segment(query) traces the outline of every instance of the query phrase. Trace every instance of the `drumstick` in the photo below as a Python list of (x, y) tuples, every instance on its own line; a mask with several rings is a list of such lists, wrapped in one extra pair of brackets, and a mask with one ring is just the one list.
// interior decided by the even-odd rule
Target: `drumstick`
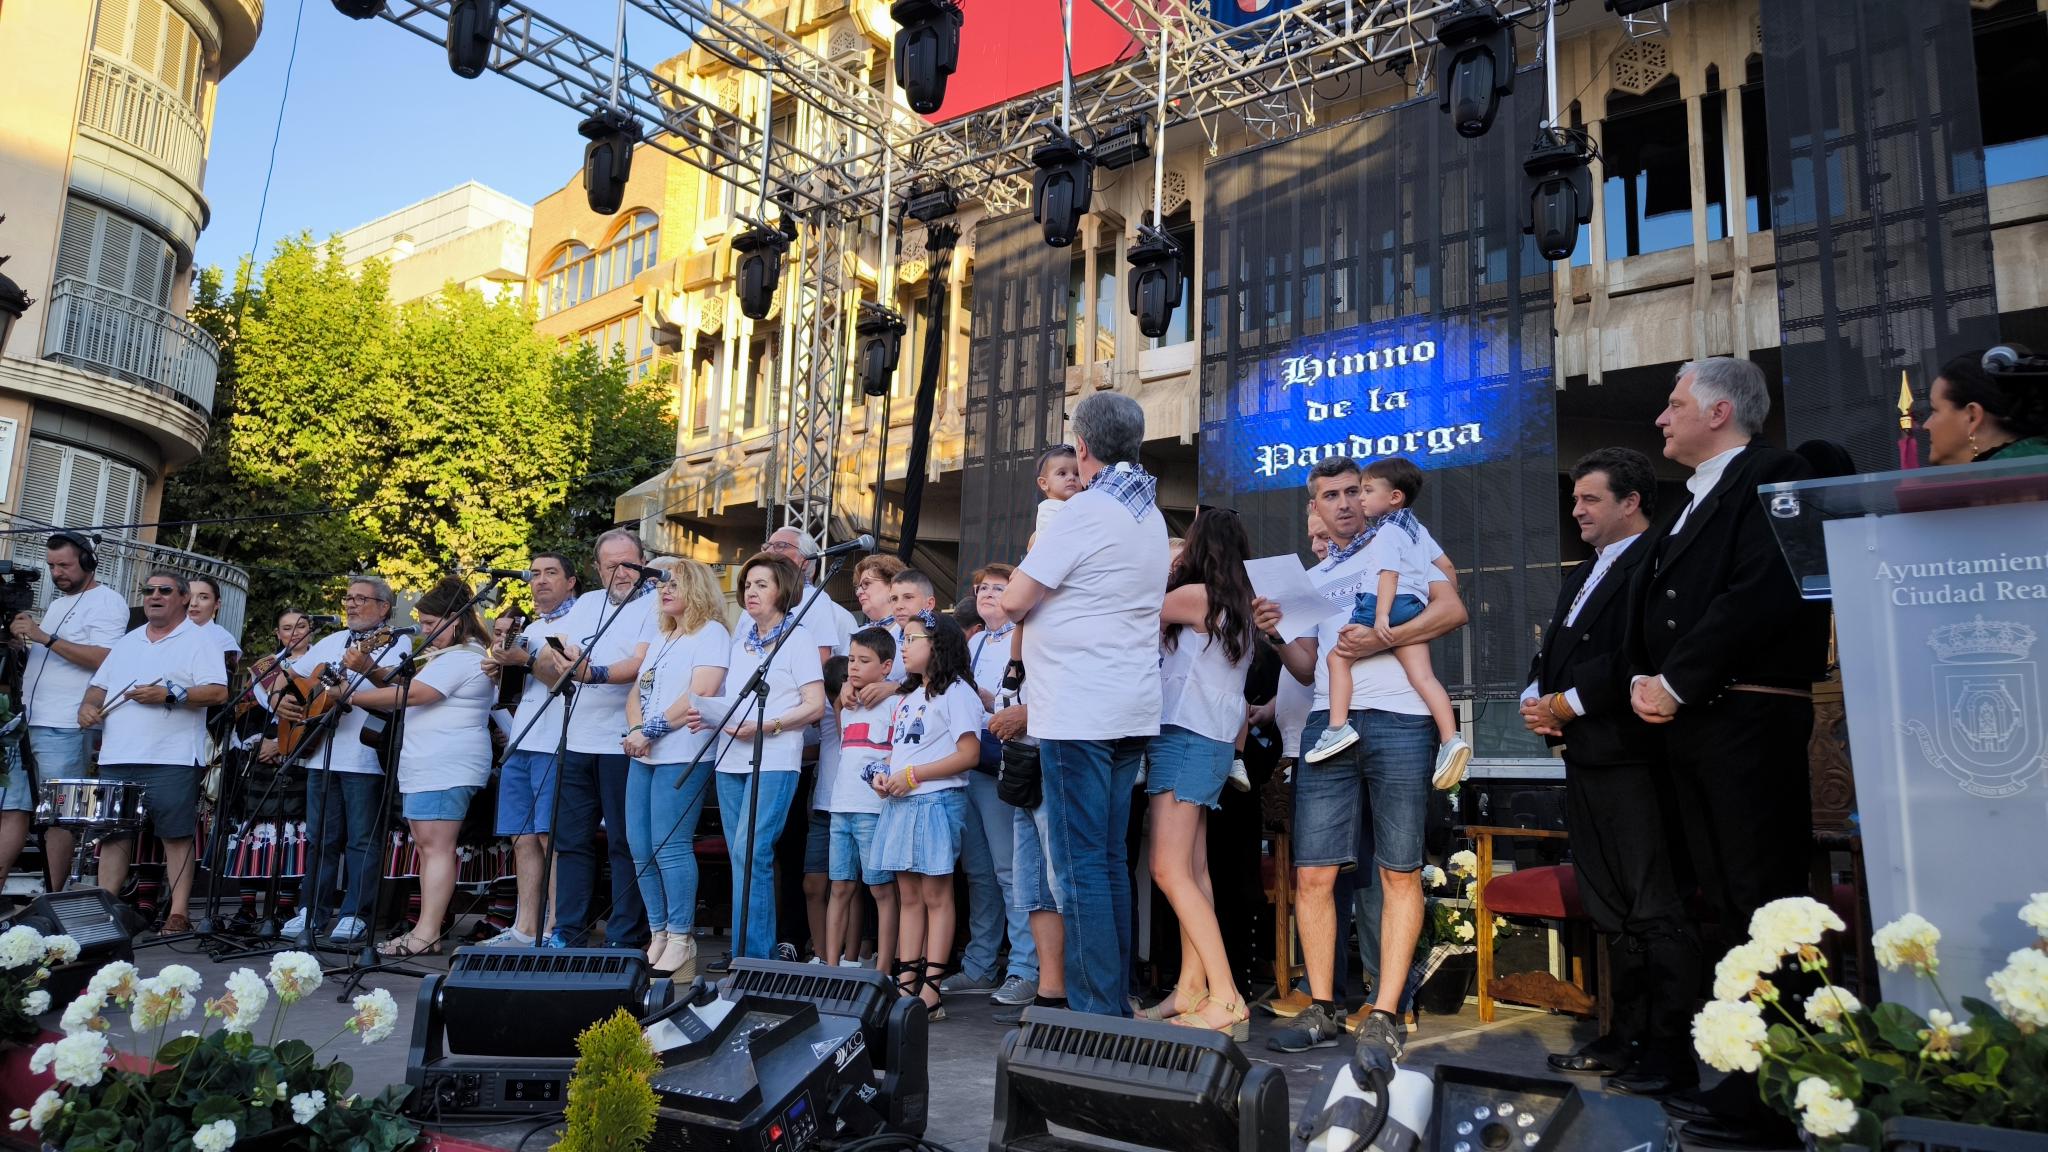
[(160, 678), (144, 684), (132, 683), (109, 701), (101, 711), (102, 719), (121, 704), (131, 699), (128, 693), (138, 686), (158, 686), (164, 681)]

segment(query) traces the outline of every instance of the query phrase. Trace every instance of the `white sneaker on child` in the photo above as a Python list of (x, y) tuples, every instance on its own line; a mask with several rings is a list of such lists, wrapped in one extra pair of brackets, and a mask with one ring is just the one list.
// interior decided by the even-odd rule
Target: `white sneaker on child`
[(1325, 730), (1312, 748), (1302, 756), (1303, 761), (1313, 764), (1320, 762), (1355, 744), (1360, 739), (1357, 732), (1348, 722), (1339, 728)]
[(1472, 755), (1472, 748), (1462, 735), (1456, 735), (1439, 746), (1432, 778), (1432, 787), (1441, 792), (1455, 787), (1461, 782)]
[(1229, 785), (1238, 791), (1247, 792), (1251, 789), (1251, 782), (1244, 762), (1240, 759), (1233, 759), (1230, 769), (1228, 779)]

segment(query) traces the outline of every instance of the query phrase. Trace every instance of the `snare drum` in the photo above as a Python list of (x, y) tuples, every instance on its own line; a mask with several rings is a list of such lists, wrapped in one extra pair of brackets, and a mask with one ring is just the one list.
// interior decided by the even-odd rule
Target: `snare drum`
[(145, 816), (142, 786), (136, 783), (99, 779), (50, 779), (41, 782), (35, 820), (39, 825), (91, 829), (105, 832), (138, 830), (143, 826)]

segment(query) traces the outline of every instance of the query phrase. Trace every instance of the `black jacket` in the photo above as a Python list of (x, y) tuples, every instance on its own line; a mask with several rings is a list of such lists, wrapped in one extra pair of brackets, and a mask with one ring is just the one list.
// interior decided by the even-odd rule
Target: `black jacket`
[(1687, 505), (1678, 502), (1659, 517), (1647, 537), (1650, 545), (1632, 583), (1626, 655), (1631, 675), (1661, 675), (1687, 707), (1712, 702), (1730, 682), (1805, 689), (1825, 673), (1828, 605), (1802, 600), (1756, 493), (1760, 485), (1810, 478), (1810, 467), (1795, 454), (1753, 440), (1729, 465), (1674, 538), (1669, 530)]
[(1532, 660), (1530, 678), (1544, 695), (1576, 689), (1586, 713), (1563, 726), (1564, 739), (1548, 738), (1549, 744), (1565, 743), (1570, 762), (1593, 765), (1640, 762), (1652, 758), (1655, 744), (1649, 726), (1635, 716), (1629, 701), (1629, 670), (1623, 653), (1629, 619), (1629, 589), (1653, 542), (1649, 529), (1617, 557), (1588, 598), (1570, 629), (1563, 624), (1573, 602), (1598, 560), (1583, 561), (1565, 578), (1541, 648)]

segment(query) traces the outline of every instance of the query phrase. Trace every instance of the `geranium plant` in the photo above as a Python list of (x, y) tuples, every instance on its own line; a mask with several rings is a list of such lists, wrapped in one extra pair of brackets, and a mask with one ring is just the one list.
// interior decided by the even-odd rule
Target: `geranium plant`
[[(49, 1071), (57, 1082), (28, 1108), (14, 1111), (12, 1128), (33, 1128), (47, 1145), (73, 1152), (219, 1152), (250, 1141), (309, 1151), (397, 1152), (416, 1143), (419, 1129), (398, 1112), (409, 1089), (395, 1086), (371, 1101), (351, 1094), (352, 1070), (337, 1058), (322, 1065), (315, 1047), (299, 1039), (277, 1039), (290, 1007), (321, 986), (323, 976), (317, 959), (301, 951), (274, 956), (267, 979), (244, 967), (228, 976), (221, 994), (206, 1000), (198, 972), (176, 963), (145, 980), (129, 962), (104, 966), (62, 1016), (63, 1039), (42, 1045), (31, 1058), (31, 1072)], [(327, 1044), (352, 1031), (367, 1045), (385, 1039), (395, 1027), (398, 1009), (389, 992), (378, 988), (353, 999), (354, 1013)], [(114, 1065), (121, 1022), (126, 1022), (128, 1047), (147, 1071), (127, 1071)], [(273, 993), (278, 1002), (262, 1044), (253, 1035)], [(201, 1029), (173, 1031), (173, 1027), (202, 1010)]]
[[(1441, 947), (1457, 950), (1472, 948), (1476, 943), (1477, 877), (1478, 860), (1471, 850), (1460, 850), (1447, 860), (1448, 871), (1428, 864), (1421, 871), (1427, 900), (1423, 934), (1418, 946), (1424, 950)], [(1495, 937), (1513, 930), (1501, 917), (1492, 920)]]
[[(1716, 1069), (1757, 1073), (1764, 1101), (1801, 1126), (1819, 1148), (1836, 1149), (1846, 1141), (1883, 1148), (1883, 1122), (1904, 1115), (2019, 1130), (2048, 1130), (2048, 922), (2048, 892), (2033, 895), (2020, 917), (2045, 938), (2010, 954), (2006, 966), (1986, 979), (1992, 1002), (1963, 997), (1959, 1013), (1937, 981), (1939, 929), (1912, 913), (1877, 931), (1872, 942), (1880, 965), (1928, 980), (1945, 1006), (1921, 1016), (1897, 1003), (1866, 1004), (1828, 980), (1828, 961), (1818, 948), (1825, 934), (1845, 928), (1838, 915), (1818, 901), (1801, 897), (1776, 900), (1754, 913), (1747, 942), (1731, 950), (1715, 968), (1714, 997), (1692, 1023), (1695, 1048)], [(1788, 963), (1821, 984), (1797, 1007), (1777, 986)]]
[(22, 1041), (38, 1034), (36, 1019), (50, 1008), (50, 994), (41, 988), (54, 967), (75, 960), (80, 952), (77, 942), (68, 935), (44, 936), (30, 926), (17, 925), (0, 934), (0, 1041)]

